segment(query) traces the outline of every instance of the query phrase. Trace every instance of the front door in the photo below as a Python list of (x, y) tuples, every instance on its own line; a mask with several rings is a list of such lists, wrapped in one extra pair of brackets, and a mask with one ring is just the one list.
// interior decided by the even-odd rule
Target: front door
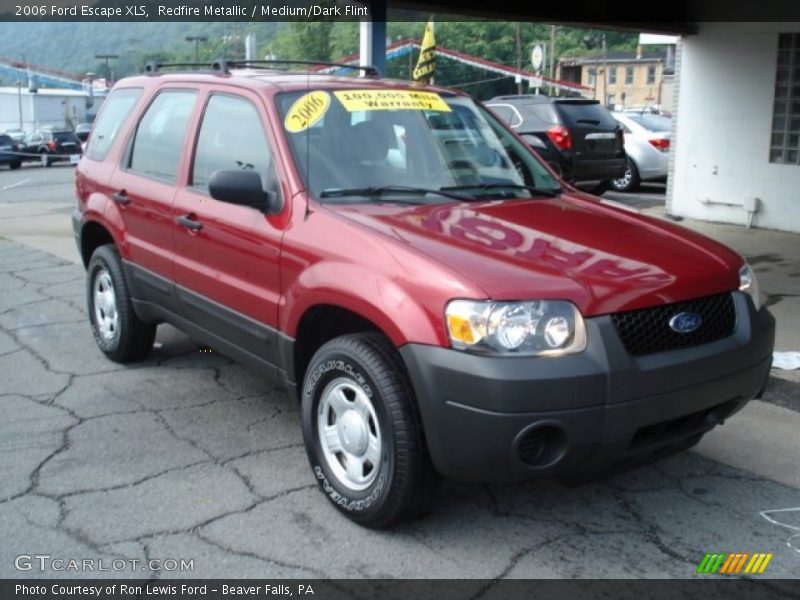
[(222, 202), (211, 198), (208, 192), (209, 177), (216, 171), (249, 170), (260, 174), (265, 193), (280, 194), (264, 123), (267, 117), (261, 99), (238, 91), (234, 93), (210, 93), (206, 98), (187, 184), (178, 189), (174, 204), (175, 275), (176, 289), (185, 317), (211, 335), (209, 339), (219, 339), (232, 343), (261, 362), (277, 365), (277, 320), (280, 291), (279, 258), (283, 228), (259, 209)]

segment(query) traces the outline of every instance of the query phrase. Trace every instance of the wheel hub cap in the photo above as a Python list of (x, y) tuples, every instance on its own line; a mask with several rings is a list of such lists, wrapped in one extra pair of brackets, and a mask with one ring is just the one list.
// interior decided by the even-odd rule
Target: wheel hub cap
[(112, 340), (118, 332), (118, 314), (116, 304), (116, 298), (110, 274), (106, 269), (101, 269), (96, 274), (93, 287), (93, 297), (95, 321), (97, 330), (102, 337), (106, 340)]
[(330, 471), (339, 483), (355, 491), (366, 489), (374, 482), (380, 469), (382, 453), (382, 440), (377, 415), (371, 400), (360, 386), (350, 378), (342, 377), (331, 381), (323, 391), (320, 399), (317, 417), (317, 433), (322, 455)]
[(337, 421), (337, 429), (342, 446), (348, 453), (360, 456), (363, 455), (367, 447), (367, 425), (362, 417), (354, 410), (348, 410), (342, 418)]

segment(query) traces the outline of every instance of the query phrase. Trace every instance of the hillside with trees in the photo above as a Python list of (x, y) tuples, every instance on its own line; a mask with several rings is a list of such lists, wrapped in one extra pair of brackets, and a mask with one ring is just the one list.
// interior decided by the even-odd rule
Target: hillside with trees
[[(195, 44), (186, 41), (186, 36), (203, 36), (209, 40), (198, 44), (198, 57), (204, 61), (219, 57), (244, 58), (244, 37), (251, 33), (256, 35), (259, 56), (313, 60), (335, 60), (358, 51), (359, 39), (359, 23), (342, 21), (272, 23), (250, 22), (246, 23), (156, 22), (134, 23), (112, 22), (82, 22), (0, 23), (0, 57), (27, 62), (80, 74), (90, 71), (103, 76), (105, 64), (95, 58), (95, 54), (112, 53), (120, 57), (111, 63), (115, 79), (139, 71), (148, 61), (183, 62), (195, 60)], [(496, 21), (442, 21), (436, 23), (436, 40), (438, 45), (507, 65), (516, 65), (516, 24)], [(512, 92), (516, 88), (512, 79), (497, 79), (483, 71), (447, 60), (439, 60), (436, 69), (436, 80), (438, 84), (460, 87), (478, 96)], [(599, 32), (560, 25), (557, 30), (555, 57), (588, 53), (585, 39)], [(550, 25), (537, 23), (522, 23), (519, 27), (522, 66), (528, 67), (530, 47), (536, 42), (550, 44)], [(386, 33), (390, 41), (408, 38), (421, 38), (424, 21), (392, 20), (391, 14)], [(607, 32), (609, 50), (635, 49), (637, 37), (635, 33)], [(414, 58), (390, 62), (387, 69), (389, 76), (407, 79)], [(408, 18), (408, 13), (400, 13), (403, 18)]]

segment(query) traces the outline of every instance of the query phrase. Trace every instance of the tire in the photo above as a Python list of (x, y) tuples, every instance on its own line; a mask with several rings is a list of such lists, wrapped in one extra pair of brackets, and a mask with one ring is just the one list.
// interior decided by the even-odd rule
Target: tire
[(382, 528), (419, 516), (427, 507), (434, 493), (438, 479), (428, 455), (415, 398), (403, 363), (392, 344), (379, 333), (364, 333), (338, 337), (325, 344), (315, 353), (305, 375), (302, 394), (302, 417), (304, 441), (312, 470), (321, 490), (339, 511), (355, 522), (367, 527)]
[(629, 157), (626, 164), (625, 171), (622, 177), (610, 181), (611, 188), (616, 191), (625, 193), (634, 191), (640, 185), (640, 177), (638, 169), (633, 161)]
[(109, 244), (98, 247), (92, 255), (87, 270), (87, 304), (90, 322), (95, 341), (102, 352), (111, 360), (120, 363), (131, 362), (145, 358), (152, 348), (156, 332), (156, 325), (142, 322), (134, 312), (123, 271), (122, 263), (115, 247)]
[(21, 161), (14, 161), (9, 164), (9, 168), (12, 170), (16, 170), (20, 168), (21, 168)]

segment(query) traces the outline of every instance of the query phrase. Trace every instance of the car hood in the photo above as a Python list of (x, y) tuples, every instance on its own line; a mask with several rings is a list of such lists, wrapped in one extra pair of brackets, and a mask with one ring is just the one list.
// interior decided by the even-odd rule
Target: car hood
[(443, 204), (407, 207), (385, 204), (332, 206), (332, 210), (351, 221), (372, 229), (445, 265), (485, 291), (487, 297), (499, 300), (565, 298), (575, 303), (584, 315), (590, 316), (675, 302), (736, 289), (739, 284), (738, 270), (744, 261), (735, 252), (712, 240), (669, 222), (637, 214), (626, 209), (607, 205), (591, 196), (570, 192), (555, 198), (495, 201), (464, 204)]

